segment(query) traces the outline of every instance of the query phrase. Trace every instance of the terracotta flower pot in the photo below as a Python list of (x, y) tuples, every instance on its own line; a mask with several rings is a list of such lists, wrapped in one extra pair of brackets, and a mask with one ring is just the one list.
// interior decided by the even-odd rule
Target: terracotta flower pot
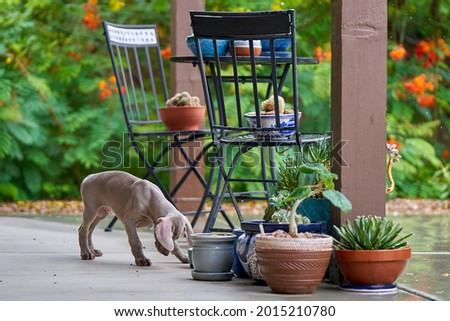
[(198, 130), (203, 128), (205, 119), (205, 112), (206, 108), (203, 106), (200, 107), (196, 106), (182, 106), (180, 107), (168, 107), (160, 108), (159, 111), (161, 119), (168, 129), (169, 130), (177, 131), (178, 130)]
[[(241, 222), (241, 228), (245, 233), (238, 238), (236, 244), (236, 250), (238, 258), (247, 275), (258, 282), (264, 282), (264, 279), (260, 272), (257, 256), (255, 252), (255, 236), (260, 233), (259, 225), (262, 224), (266, 233), (274, 232), (277, 230), (282, 230), (287, 232), (289, 229), (289, 224), (272, 223), (262, 220), (247, 220)], [(326, 222), (314, 222), (307, 224), (297, 224), (297, 232), (302, 233), (307, 232), (320, 234), (325, 232), (326, 226)]]
[(407, 261), (411, 256), (411, 247), (398, 249), (386, 250), (335, 250), (335, 256), (341, 272), (350, 283), (356, 285), (388, 285), (394, 283), (403, 271), (406, 265)]
[(255, 248), (259, 264), (260, 270), (265, 280), (273, 292), (289, 294), (308, 294), (313, 293), (322, 280), (324, 276), (328, 266), (332, 252), (333, 238), (327, 235), (313, 234), (313, 238), (290, 238), (292, 239), (274, 237), (270, 234), (260, 235), (256, 235)]
[[(234, 41), (234, 43), (237, 57), (238, 56), (250, 56), (250, 46), (249, 41), (239, 40)], [(257, 56), (261, 55), (262, 51), (261, 42), (262, 41), (256, 40), (253, 41), (254, 51), (254, 55)]]

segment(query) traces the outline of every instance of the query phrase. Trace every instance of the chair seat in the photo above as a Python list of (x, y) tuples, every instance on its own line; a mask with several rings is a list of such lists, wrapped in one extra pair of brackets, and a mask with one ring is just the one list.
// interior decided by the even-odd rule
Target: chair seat
[(210, 130), (197, 130), (191, 131), (193, 130), (182, 131), (184, 130), (178, 131), (172, 131), (168, 130), (166, 131), (154, 131), (150, 132), (148, 131), (138, 132), (134, 132), (134, 136), (139, 137), (143, 136), (152, 137), (172, 137), (176, 135), (180, 137), (189, 136), (193, 136), (197, 138), (200, 138), (205, 136), (210, 135)]
[[(296, 141), (292, 139), (284, 140), (260, 140), (256, 138), (254, 134), (243, 134), (241, 135), (230, 135), (220, 139), (221, 143), (240, 146), (244, 145), (251, 146), (288, 146), (297, 145)], [(326, 133), (306, 133), (300, 135), (301, 139), (301, 143), (305, 144), (309, 144), (318, 142), (322, 140), (327, 140), (331, 138), (330, 134)]]

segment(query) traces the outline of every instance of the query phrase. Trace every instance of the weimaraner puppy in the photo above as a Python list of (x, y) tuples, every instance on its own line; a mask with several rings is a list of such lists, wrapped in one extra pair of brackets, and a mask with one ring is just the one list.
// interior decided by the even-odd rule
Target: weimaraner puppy
[(137, 232), (137, 227), (146, 227), (154, 225), (155, 243), (157, 250), (166, 256), (171, 253), (184, 263), (188, 263), (188, 257), (181, 249), (176, 241), (185, 229), (188, 243), (192, 244), (190, 236), (194, 232), (188, 219), (175, 208), (164, 196), (160, 189), (154, 184), (146, 180), (138, 178), (128, 173), (120, 171), (107, 171), (87, 176), (81, 183), (81, 193), (84, 205), (83, 220), (78, 232), (82, 260), (93, 260), (96, 256), (101, 256), (102, 252), (94, 247), (92, 240), (92, 235), (97, 224), (112, 210), (124, 225), (135, 261), (137, 266), (151, 266), (151, 261), (144, 255), (142, 245)]

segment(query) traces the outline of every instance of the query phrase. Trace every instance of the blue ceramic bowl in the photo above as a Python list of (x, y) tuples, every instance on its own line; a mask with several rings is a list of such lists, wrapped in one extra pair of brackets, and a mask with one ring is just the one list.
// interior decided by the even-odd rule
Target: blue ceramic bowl
[[(214, 52), (213, 41), (209, 39), (200, 39), (200, 43), (203, 56), (213, 56)], [(218, 52), (220, 56), (223, 56), (227, 54), (229, 47), (229, 41), (227, 40), (217, 40), (217, 42)], [(187, 46), (194, 55), (197, 56), (197, 52), (193, 36), (188, 36), (186, 39)]]
[[(256, 138), (262, 140), (286, 140), (290, 138), (294, 134), (295, 130), (278, 130), (280, 131), (273, 130), (275, 131), (257, 131), (254, 133)], [(276, 119), (275, 115), (260, 115), (260, 120), (261, 128), (272, 128), (276, 127)], [(294, 114), (284, 114), (280, 116), (280, 127), (291, 127), (295, 126)], [(253, 128), (257, 128), (257, 118), (255, 112), (251, 112), (244, 114), (247, 121), (248, 127)], [(301, 116), (301, 112), (299, 112), (299, 117)]]
[[(275, 51), (281, 51), (281, 52), (285, 51), (289, 49), (291, 45), (291, 39), (289, 38), (283, 38), (281, 39), (276, 39), (275, 42)], [(270, 41), (268, 40), (261, 40), (262, 46), (262, 50), (263, 52), (268, 51), (270, 51)]]

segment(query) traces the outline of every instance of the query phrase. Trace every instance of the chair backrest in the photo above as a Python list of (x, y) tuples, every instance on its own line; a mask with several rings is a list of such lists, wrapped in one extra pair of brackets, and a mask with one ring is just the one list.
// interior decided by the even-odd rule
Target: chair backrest
[[(192, 29), (199, 59), (206, 64), (199, 64), (208, 112), (210, 126), (217, 138), (235, 132), (251, 132), (262, 137), (266, 137), (268, 132), (281, 132), (279, 131), (299, 132), (299, 119), (295, 23), (295, 10), (284, 10), (282, 11), (250, 12), (218, 12), (190, 11)], [(268, 116), (261, 108), (261, 103), (273, 94), (272, 123), (268, 129), (265, 124)], [(279, 100), (279, 95), (286, 99), (286, 104), (294, 116), (294, 120), (287, 125), (284, 120), (283, 105)], [(250, 49), (246, 56), (241, 55), (238, 44), (246, 41)], [(222, 41), (228, 41), (230, 51), (225, 55), (218, 50)], [(278, 52), (277, 47), (281, 41), (290, 41), (290, 46), (286, 51)], [(207, 57), (202, 53), (201, 46), (209, 45), (212, 52)], [(258, 55), (262, 48), (262, 53)]]
[(156, 25), (120, 25), (107, 22), (103, 22), (104, 31), (123, 109), (130, 132), (132, 124), (152, 124), (161, 123), (158, 107), (164, 106), (165, 102), (168, 98), (168, 93), (162, 57), (160, 51), (160, 46), (158, 38)]

